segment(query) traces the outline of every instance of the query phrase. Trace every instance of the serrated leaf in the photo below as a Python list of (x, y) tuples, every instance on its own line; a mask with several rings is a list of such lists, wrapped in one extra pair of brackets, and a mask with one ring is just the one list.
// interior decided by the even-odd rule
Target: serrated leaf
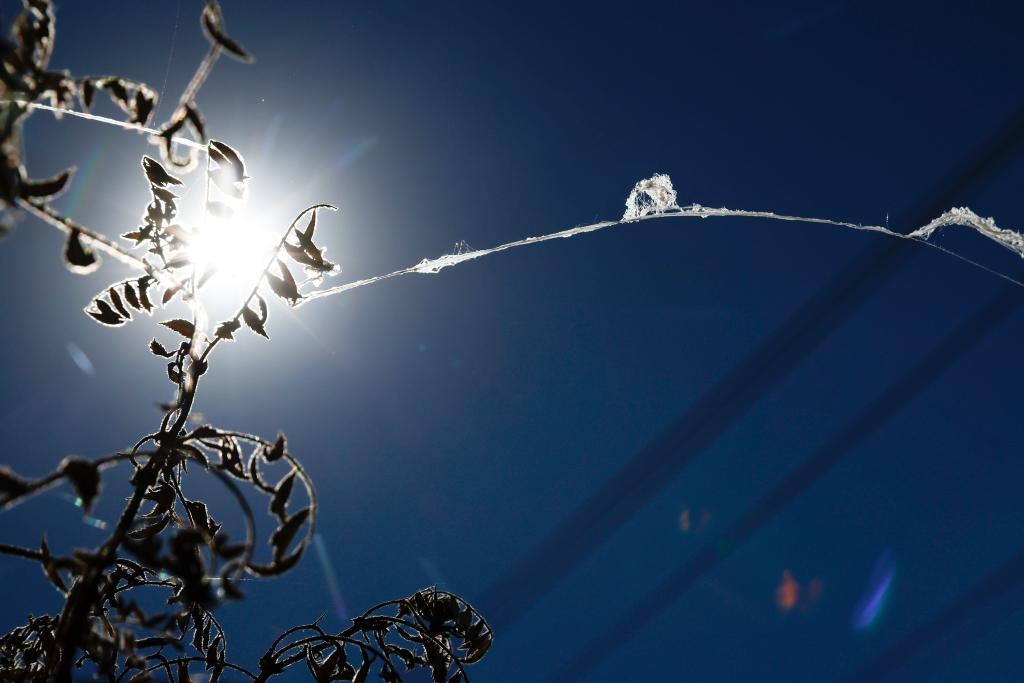
[(236, 319), (232, 319), (222, 323), (216, 328), (215, 337), (230, 340), (234, 340), (234, 333), (240, 329), (241, 325), (240, 321)]
[(184, 319), (171, 319), (173, 320), (164, 321), (160, 323), (163, 326), (178, 333), (184, 337), (191, 340), (194, 334), (195, 330), (193, 323)]
[(166, 358), (169, 358), (175, 354), (167, 350), (155, 339), (150, 342), (149, 348), (151, 352), (155, 355)]
[(247, 306), (242, 309), (242, 317), (246, 325), (254, 332), (267, 339), (270, 339), (265, 329), (264, 323), (256, 313)]

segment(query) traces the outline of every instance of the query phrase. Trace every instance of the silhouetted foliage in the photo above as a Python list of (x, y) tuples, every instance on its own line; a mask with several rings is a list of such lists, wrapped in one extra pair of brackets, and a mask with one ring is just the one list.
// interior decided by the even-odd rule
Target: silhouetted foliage
[[(144, 681), (161, 677), (179, 683), (191, 682), (190, 671), (208, 670), (212, 682), (231, 671), (263, 683), (297, 666), (317, 681), (401, 681), (403, 672), (424, 668), (436, 683), (460, 683), (467, 680), (465, 668), (485, 655), (493, 639), (489, 626), (469, 604), (455, 595), (431, 588), (375, 606), (338, 633), (329, 633), (317, 621), (294, 627), (277, 638), (251, 670), (228, 659), (228, 637), (214, 615), (218, 604), (245, 597), (239, 581), (245, 576), (276, 577), (295, 566), (312, 540), (318, 508), (314, 485), (279, 433), (273, 440), (209, 425), (188, 429), (196, 395), (214, 349), (245, 329), (268, 339), (266, 292), (293, 306), (303, 299), (302, 286), (340, 271), (315, 241), (318, 210), (334, 208), (320, 203), (303, 210), (284, 231), (251, 290), (232, 318), (208, 325), (201, 295), (216, 266), (193, 263), (188, 247), (212, 226), (190, 227), (179, 221), (174, 189), (185, 184), (156, 159), (144, 155), (141, 167), (151, 195), (138, 227), (122, 235), (126, 248), (55, 212), (48, 203), (70, 183), (71, 169), (47, 180), (30, 180), (20, 155), (20, 126), (35, 101), (69, 111), (77, 101), (88, 111), (103, 90), (134, 124), (147, 125), (159, 95), (147, 85), (116, 76), (80, 77), (47, 69), (55, 35), (55, 13), (49, 0), (26, 0), (0, 50), (3, 103), (0, 112), (0, 139), (6, 164), (0, 177), (0, 200), (4, 210), (26, 209), (66, 232), (65, 263), (76, 274), (98, 268), (100, 249), (141, 270), (142, 274), (111, 284), (93, 297), (85, 312), (101, 325), (121, 326), (181, 299), (193, 316), (161, 320), (163, 340), (154, 338), (148, 349), (166, 363), (166, 375), (175, 388), (175, 400), (165, 405), (159, 427), (128, 449), (97, 460), (68, 457), (50, 475), (30, 480), (0, 465), (0, 509), (7, 509), (62, 481), (70, 485), (85, 511), (101, 496), (104, 471), (118, 464), (130, 467), (131, 494), (111, 534), (100, 547), (54, 555), (43, 537), (38, 549), (0, 545), (0, 552), (39, 563), (47, 580), (65, 597), (60, 615), (30, 616), (28, 623), (0, 637), (0, 679), (70, 681), (73, 670), (86, 664), (110, 681)], [(212, 45), (170, 118), (155, 137), (165, 163), (182, 173), (193, 167), (197, 155), (175, 157), (174, 138), (187, 126), (200, 142), (206, 142), (206, 126), (194, 100), (221, 51), (246, 62), (253, 57), (227, 34), (217, 1), (206, 0), (200, 22)], [(211, 140), (206, 144), (206, 215), (230, 217), (247, 193), (244, 157), (226, 143)], [(188, 493), (191, 476), (212, 475), (224, 485), (237, 509), (220, 510)], [(251, 495), (263, 496), (274, 528), (261, 543)], [(143, 609), (140, 591), (164, 590), (167, 600), (159, 611)], [(229, 538), (222, 519), (244, 522), (243, 538)], [(308, 278), (299, 284), (291, 270), (300, 267)]]

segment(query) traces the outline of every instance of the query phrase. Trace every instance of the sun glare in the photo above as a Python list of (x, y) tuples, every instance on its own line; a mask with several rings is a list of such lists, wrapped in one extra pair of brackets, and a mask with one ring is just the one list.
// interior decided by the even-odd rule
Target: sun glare
[(211, 280), (219, 283), (246, 286), (255, 282), (260, 275), (274, 246), (274, 237), (269, 233), (257, 227), (243, 216), (229, 220), (210, 218), (205, 229), (200, 232), (189, 247), (190, 260), (197, 266), (197, 272), (216, 271)]

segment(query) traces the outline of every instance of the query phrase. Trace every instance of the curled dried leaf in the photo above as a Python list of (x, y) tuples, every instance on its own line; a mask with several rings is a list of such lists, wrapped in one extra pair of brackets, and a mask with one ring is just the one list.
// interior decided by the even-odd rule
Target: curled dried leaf
[(270, 273), (266, 275), (267, 281), (273, 292), (293, 305), (302, 297), (298, 291), (296, 282), (290, 271), (282, 261), (278, 259), (277, 263), (282, 276), (278, 277)]
[(156, 160), (148, 156), (143, 156), (142, 163), (143, 169), (147, 178), (151, 184), (161, 187), (169, 185), (183, 185), (181, 180), (169, 174), (163, 166)]
[(93, 272), (100, 265), (100, 260), (93, 250), (84, 245), (81, 230), (73, 229), (68, 234), (65, 246), (64, 255), (65, 263), (69, 270), (78, 274), (87, 274)]
[(100, 492), (101, 481), (98, 467), (95, 462), (75, 457), (67, 457), (62, 461), (59, 471), (72, 485), (83, 508), (88, 512), (91, 508), (92, 504)]
[(23, 180), (20, 187), (21, 197), (31, 199), (50, 200), (56, 198), (65, 188), (75, 169), (68, 169), (48, 179), (42, 180)]
[(229, 36), (224, 30), (219, 8), (214, 2), (205, 6), (201, 19), (201, 23), (205, 33), (210, 41), (223, 47), (225, 51), (237, 59), (244, 62), (251, 62), (255, 59), (238, 43)]
[(245, 323), (252, 331), (269, 340), (269, 336), (265, 329), (264, 322), (259, 315), (247, 306), (242, 309), (242, 317)]

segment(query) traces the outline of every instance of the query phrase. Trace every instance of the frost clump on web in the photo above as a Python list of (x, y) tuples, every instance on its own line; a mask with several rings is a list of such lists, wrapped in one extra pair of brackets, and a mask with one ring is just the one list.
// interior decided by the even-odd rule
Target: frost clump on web
[(680, 209), (676, 202), (677, 194), (668, 175), (659, 173), (636, 183), (626, 200), (626, 210), (623, 215), (623, 220), (635, 219), (649, 215), (676, 211)]
[(972, 228), (977, 232), (1024, 257), (1024, 237), (1019, 233), (1009, 229), (999, 227), (992, 218), (983, 218), (967, 207), (957, 207), (947, 211), (934, 220), (910, 233), (909, 237), (928, 240), (936, 230), (940, 228), (951, 225), (957, 225)]

